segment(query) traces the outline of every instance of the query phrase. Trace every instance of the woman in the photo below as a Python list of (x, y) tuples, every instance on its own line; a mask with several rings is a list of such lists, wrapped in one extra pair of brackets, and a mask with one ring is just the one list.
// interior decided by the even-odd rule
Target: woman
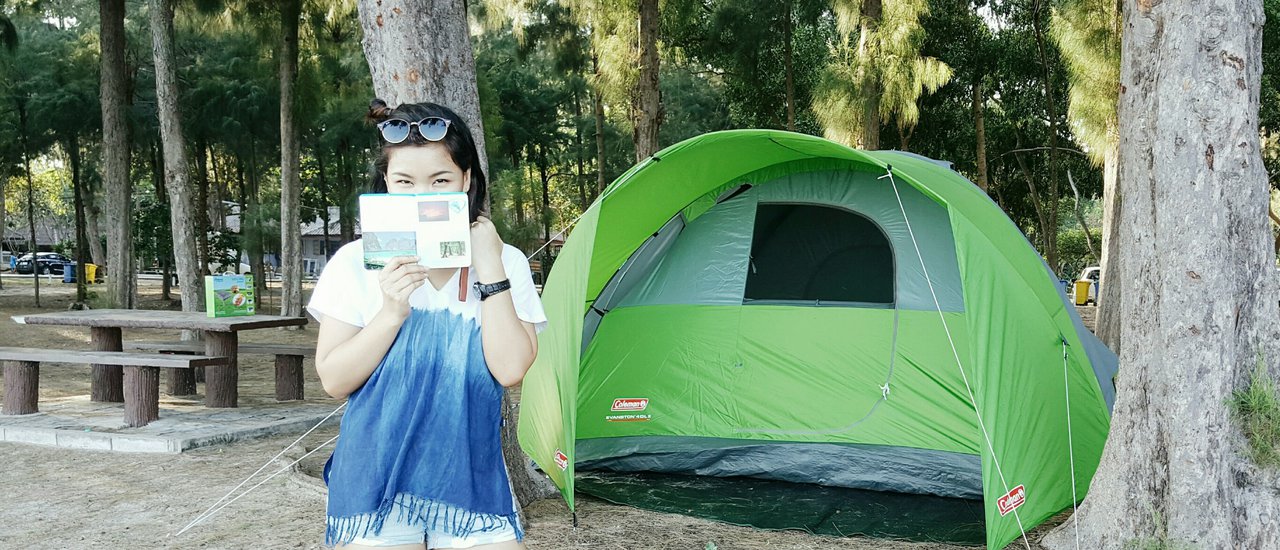
[(365, 270), (360, 240), (340, 248), (325, 267), (307, 307), (320, 322), (315, 365), (327, 394), (348, 400), (337, 445), (324, 471), (329, 491), (326, 544), (354, 548), (424, 548), (448, 548), (521, 549), (523, 536), (501, 452), (500, 437), (502, 387), (519, 384), (537, 354), (536, 332), (547, 322), (524, 254), (501, 241), (491, 221), (480, 215), (487, 191), (474, 140), (465, 123), (448, 108), (428, 103), (402, 105), (394, 109), (374, 99), (369, 115), (377, 124), (383, 143), (373, 176), (373, 191), (391, 193), (466, 192), (470, 201), (472, 266), (460, 269), (427, 269), (413, 257), (394, 258), (380, 271)]

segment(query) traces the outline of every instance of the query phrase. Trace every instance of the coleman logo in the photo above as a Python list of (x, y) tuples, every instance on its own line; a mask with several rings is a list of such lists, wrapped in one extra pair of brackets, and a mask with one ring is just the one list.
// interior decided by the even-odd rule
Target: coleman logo
[(642, 411), (646, 410), (649, 400), (648, 398), (619, 398), (614, 400), (611, 409), (613, 411)]
[(997, 499), (997, 503), (999, 511), (1002, 517), (1008, 514), (1025, 503), (1025, 489), (1023, 485), (1018, 485), (1007, 494)]
[(561, 450), (557, 449), (554, 456), (554, 460), (557, 466), (562, 470), (567, 470), (567, 464), (568, 458)]

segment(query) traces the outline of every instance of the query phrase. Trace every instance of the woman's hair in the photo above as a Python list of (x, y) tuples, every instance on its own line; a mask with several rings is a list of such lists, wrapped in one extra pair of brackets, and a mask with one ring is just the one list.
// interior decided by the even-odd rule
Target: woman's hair
[[(432, 103), (403, 104), (391, 109), (382, 99), (375, 99), (371, 102), (367, 118), (370, 122), (377, 123), (394, 118), (415, 122), (430, 117), (438, 117), (450, 120), (445, 137), (437, 142), (447, 149), (454, 163), (464, 171), (470, 170), (470, 186), (467, 192), (470, 204), (470, 219), (473, 223), (483, 210), (487, 192), (487, 185), (475, 141), (469, 128), (461, 117), (447, 107)], [(388, 143), (379, 136), (381, 147), (371, 175), (371, 190), (375, 193), (387, 193), (386, 172), (388, 168), (390, 150), (394, 148), (425, 145), (432, 143), (424, 138), (415, 127), (411, 129), (408, 138), (397, 144)]]

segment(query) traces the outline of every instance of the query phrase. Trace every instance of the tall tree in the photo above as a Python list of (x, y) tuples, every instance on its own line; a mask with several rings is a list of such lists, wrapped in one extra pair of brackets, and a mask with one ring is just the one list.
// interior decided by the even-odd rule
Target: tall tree
[(472, 48), (464, 0), (359, 0), (357, 4), (363, 33), (362, 42), (373, 81), (375, 94), (392, 106), (401, 104), (429, 101), (448, 106), (464, 119), (475, 137), (483, 169), (487, 172), (488, 166)]
[[(923, 0), (835, 0), (834, 5), (838, 29), (842, 38), (833, 60), (827, 68), (812, 106), (828, 138), (867, 150), (880, 149), (881, 122), (894, 120), (903, 142), (918, 120), (919, 112), (917, 101), (923, 93), (935, 91), (951, 78), (951, 68), (936, 59), (919, 55), (923, 37), (919, 19), (928, 13), (928, 4)], [(850, 44), (855, 36), (858, 43)]]
[(284, 0), (279, 3), (281, 21), (281, 38), (278, 55), (280, 87), (281, 189), (280, 211), (282, 284), (281, 315), (290, 316), (302, 316), (302, 250), (300, 209), (301, 203), (301, 183), (299, 175), (299, 159), (300, 155), (299, 134), (295, 105), (299, 50), (298, 40), (301, 11), (301, 0)]
[[(488, 170), (474, 59), (468, 31), (467, 15), (462, 0), (359, 0), (358, 7), (364, 35), (363, 44), (376, 94), (391, 105), (425, 101), (431, 101), (449, 106), (465, 119), (474, 136), (484, 170)], [(512, 483), (522, 506), (554, 492), (539, 484), (514, 436), (516, 403), (508, 391), (503, 400), (503, 415), (508, 427), (503, 430), (503, 451), (508, 463), (517, 467), (510, 469)]]
[(163, 174), (164, 184), (169, 200), (173, 254), (182, 291), (182, 310), (187, 311), (202, 311), (204, 307), (203, 274), (200, 268), (197, 228), (203, 226), (196, 218), (202, 210), (197, 208), (195, 199), (196, 191), (191, 180), (186, 141), (183, 132), (174, 44), (174, 11), (176, 0), (150, 0), (150, 20), (155, 71), (157, 110), (163, 154)]
[(658, 0), (638, 0), (639, 22), (639, 76), (634, 97), (633, 111), (635, 152), (637, 163), (657, 153), (659, 147), (659, 131), (664, 116), (659, 85), (658, 29), (659, 25), (658, 8)]
[(135, 286), (131, 231), (132, 187), (129, 171), (130, 143), (126, 116), (129, 84), (125, 66), (125, 0), (99, 0), (100, 13), (101, 89), (100, 93), (103, 127), (103, 184), (105, 191), (105, 203), (103, 209), (106, 213), (108, 249), (107, 265), (108, 303), (115, 307), (132, 308), (135, 303)]
[(1092, 162), (1103, 169), (1103, 218), (1101, 264), (1102, 269), (1098, 300), (1097, 334), (1113, 350), (1120, 349), (1119, 314), (1121, 297), (1119, 263), (1115, 261), (1118, 250), (1117, 230), (1119, 131), (1116, 112), (1120, 85), (1120, 5), (1114, 0), (1068, 0), (1056, 11), (1052, 23), (1052, 33), (1067, 66), (1070, 84), (1070, 97), (1068, 112), (1075, 138), (1086, 149)]
[(1121, 202), (1118, 223), (1122, 326), (1121, 366), (1111, 430), (1100, 465), (1079, 515), (1079, 533), (1067, 522), (1049, 539), (1050, 547), (1116, 548), (1146, 539), (1165, 547), (1232, 548), (1280, 548), (1280, 537), (1272, 520), (1280, 512), (1273, 476), (1245, 457), (1246, 439), (1227, 406), (1234, 392), (1248, 385), (1251, 373), (1275, 380), (1279, 330), (1274, 250), (1267, 219), (1269, 189), (1260, 156), (1258, 121), (1263, 13), (1261, 0), (1214, 1), (1208, 4), (1165, 3), (1125, 0), (1119, 104)]

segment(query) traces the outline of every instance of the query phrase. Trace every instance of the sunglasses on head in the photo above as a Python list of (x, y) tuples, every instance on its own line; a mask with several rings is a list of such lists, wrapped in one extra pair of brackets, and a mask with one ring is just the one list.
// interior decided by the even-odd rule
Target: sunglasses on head
[(393, 118), (377, 124), (383, 139), (389, 143), (396, 144), (403, 142), (409, 137), (413, 127), (417, 126), (419, 134), (425, 139), (432, 142), (440, 141), (447, 133), (451, 121), (441, 117), (428, 117), (414, 123), (403, 119)]

